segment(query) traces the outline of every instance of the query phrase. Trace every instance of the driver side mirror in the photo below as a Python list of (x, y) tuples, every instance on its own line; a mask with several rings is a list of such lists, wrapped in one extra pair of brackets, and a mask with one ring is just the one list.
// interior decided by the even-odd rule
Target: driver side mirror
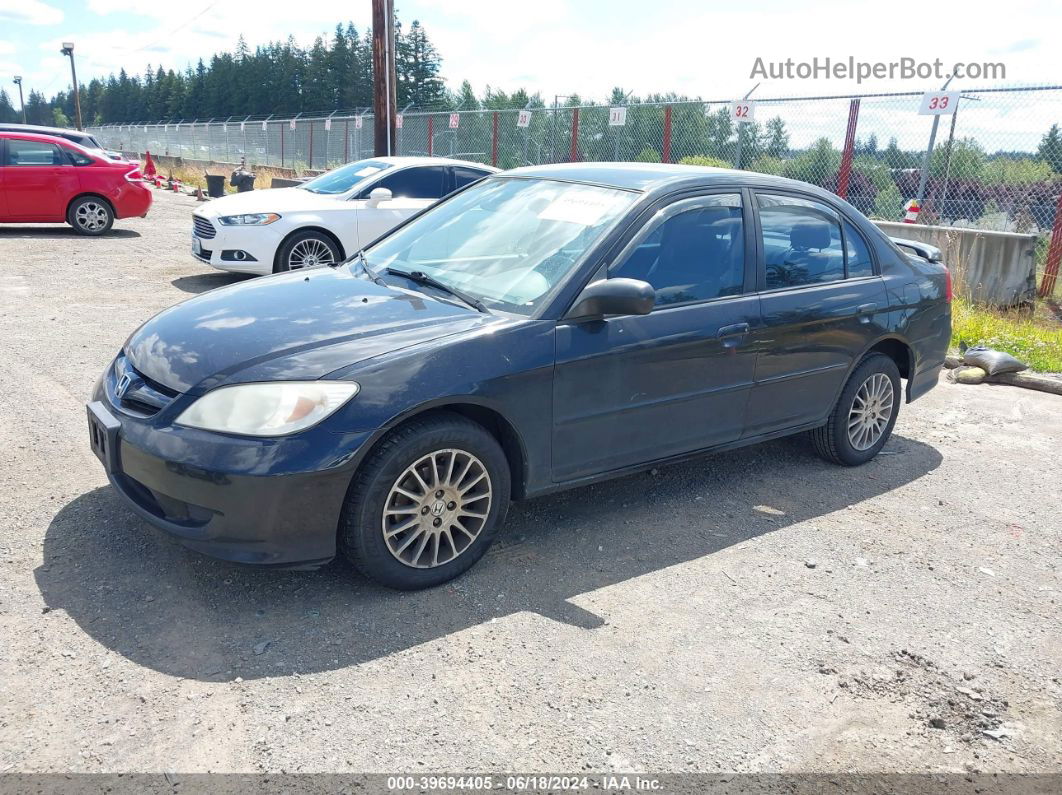
[(645, 315), (651, 312), (655, 303), (655, 290), (648, 282), (626, 278), (613, 278), (594, 281), (585, 287), (566, 316), (569, 319), (595, 319), (610, 315)]
[(368, 202), (368, 207), (377, 207), (381, 202), (390, 200), (394, 197), (390, 189), (382, 187), (375, 188), (369, 193)]

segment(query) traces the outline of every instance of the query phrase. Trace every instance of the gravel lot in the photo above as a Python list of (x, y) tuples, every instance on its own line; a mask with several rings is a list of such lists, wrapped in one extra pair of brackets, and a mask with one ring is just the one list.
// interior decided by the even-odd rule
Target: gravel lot
[(902, 412), (893, 438), (879, 459), (860, 469), (835, 468), (817, 459), (802, 439), (786, 440), (516, 505), (497, 545), (472, 572), (446, 588), (411, 594), (389, 592), (363, 581), (341, 560), (318, 572), (260, 571), (214, 562), (159, 538), (116, 500), (88, 447), (83, 404), (94, 380), (136, 325), (177, 300), (236, 280), (195, 262), (188, 252), (191, 198), (159, 193), (149, 218), (122, 221), (108, 238), (84, 240), (65, 227), (0, 227), (0, 483), (0, 771), (650, 771), (1062, 771), (1062, 632), (1060, 599), (1062, 398), (1001, 386), (962, 387), (946, 383)]

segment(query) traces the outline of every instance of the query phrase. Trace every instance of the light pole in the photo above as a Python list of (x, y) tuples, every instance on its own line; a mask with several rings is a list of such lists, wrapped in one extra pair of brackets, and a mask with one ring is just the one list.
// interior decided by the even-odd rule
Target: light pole
[(76, 125), (78, 130), (83, 130), (79, 96), (79, 92), (74, 57), (74, 42), (63, 42), (61, 50), (62, 55), (69, 56), (71, 68), (74, 98), (75, 107)]
[(27, 123), (22, 88), (22, 76), (14, 76), (13, 82), (18, 86), (22, 120), (23, 125)]

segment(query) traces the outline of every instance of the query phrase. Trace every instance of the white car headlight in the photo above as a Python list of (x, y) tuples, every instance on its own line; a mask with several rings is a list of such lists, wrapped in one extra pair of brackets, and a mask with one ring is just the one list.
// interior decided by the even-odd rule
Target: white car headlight
[(360, 388), (356, 382), (334, 381), (309, 381), (305, 382), (273, 382), (244, 384), (217, 388), (200, 397), (177, 418), (176, 424), (213, 431), (243, 435), (267, 437), (288, 435), (308, 428), (320, 422), (357, 394)]
[(222, 225), (267, 225), (279, 220), (281, 216), (275, 213), (254, 213), (219, 217), (218, 220)]

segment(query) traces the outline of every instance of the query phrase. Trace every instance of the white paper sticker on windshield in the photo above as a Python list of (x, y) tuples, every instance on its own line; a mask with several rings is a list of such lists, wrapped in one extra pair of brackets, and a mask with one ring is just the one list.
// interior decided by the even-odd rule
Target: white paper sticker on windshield
[(604, 194), (595, 190), (569, 189), (555, 199), (537, 215), (538, 219), (560, 221), (590, 226), (596, 224), (618, 199), (615, 195)]
[(381, 170), (379, 167), (367, 166), (355, 172), (355, 175), (365, 177), (376, 173)]

